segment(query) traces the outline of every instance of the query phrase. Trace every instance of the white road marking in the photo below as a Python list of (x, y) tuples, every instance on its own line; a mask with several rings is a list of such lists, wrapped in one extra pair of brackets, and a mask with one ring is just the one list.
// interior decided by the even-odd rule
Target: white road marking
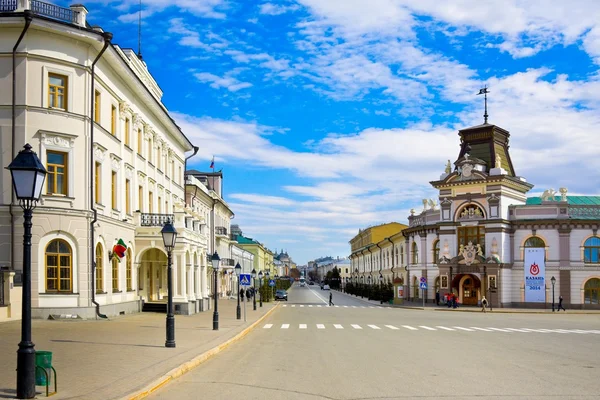
[(368, 325), (369, 327), (375, 330), (379, 330), (382, 328), (377, 327), (379, 326), (373, 325)]
[(334, 306), (335, 308), (339, 308), (341, 306), (335, 305)]
[(318, 309), (319, 308), (323, 307), (321, 305), (317, 305)]
[(373, 309), (377, 307), (373, 306), (369, 306), (368, 308), (369, 308)]
[(272, 324), (265, 324), (263, 328), (265, 329), (269, 329), (274, 325)]
[(516, 332), (527, 333), (531, 333), (525, 330), (514, 328), (504, 328), (510, 331)]
[(433, 328), (426, 326), (418, 326), (421, 328), (431, 331), (437, 331), (435, 330), (437, 329)]
[(295, 305), (291, 305), (291, 307), (295, 307)]
[(544, 329), (535, 329), (525, 328), (521, 328), (521, 329), (529, 332), (542, 333), (548, 333), (548, 331)]
[(312, 305), (308, 305), (309, 309), (310, 308), (314, 307)]
[(344, 329), (342, 325), (338, 324), (334, 324), (334, 327), (337, 329)]
[(414, 331), (418, 330), (418, 329), (411, 326), (404, 325), (401, 327), (403, 327), (410, 330), (414, 330)]
[(288, 324), (282, 324), (281, 327), (281, 329), (288, 329), (290, 325)]
[(303, 306), (305, 305), (300, 305), (301, 308), (305, 307)]
[(461, 330), (466, 331), (472, 332), (473, 330), (468, 328), (458, 327), (456, 326), (453, 328)]
[(363, 328), (359, 325), (353, 324), (350, 325), (355, 329), (361, 329)]
[(490, 330), (485, 328), (473, 327), (470, 328), (476, 330), (480, 331), (489, 332), (490, 332)]
[(435, 326), (438, 328), (448, 331), (455, 331), (454, 329), (442, 326)]
[(321, 301), (325, 304), (328, 305), (328, 301), (327, 301), (322, 297), (314, 291), (309, 287), (308, 286), (309, 291), (313, 294)]
[(307, 325), (305, 324), (299, 324), (299, 329), (307, 329)]
[(353, 308), (359, 308), (356, 306), (350, 306)]
[(342, 306), (345, 308), (348, 308), (348, 306), (346, 305)]
[(317, 329), (325, 329), (325, 325), (323, 324), (317, 324), (316, 327), (317, 325)]
[(507, 333), (511, 333), (511, 331), (505, 329), (489, 327), (486, 329), (489, 329), (495, 331), (503, 332)]
[(287, 305), (283, 305), (283, 307), (287, 307)]
[(385, 327), (386, 327), (393, 330), (398, 330), (399, 328), (392, 325), (385, 325)]

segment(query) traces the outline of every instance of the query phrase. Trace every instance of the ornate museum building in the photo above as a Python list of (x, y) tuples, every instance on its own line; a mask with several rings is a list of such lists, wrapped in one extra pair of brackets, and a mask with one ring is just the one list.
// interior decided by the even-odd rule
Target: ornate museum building
[(599, 308), (600, 276), (600, 237), (598, 233), (600, 222), (600, 196), (567, 196), (567, 188), (545, 190), (541, 197), (526, 197), (533, 185), (517, 175), (509, 153), (509, 132), (495, 125), (484, 124), (460, 130), (461, 150), (453, 166), (449, 159), (445, 171), (438, 180), (430, 182), (439, 192), (439, 201), (423, 199), (423, 211), (411, 211), (408, 228), (403, 231), (406, 260), (402, 254), (402, 279), (405, 284), (404, 296), (419, 302), (424, 291), (418, 287), (422, 276), (429, 282), (425, 293), (427, 301), (433, 301), (438, 290), (442, 299), (447, 292), (454, 292), (463, 305), (478, 305), (484, 295), (493, 307), (520, 307), (551, 308), (553, 301), (563, 295), (563, 304), (568, 308)]

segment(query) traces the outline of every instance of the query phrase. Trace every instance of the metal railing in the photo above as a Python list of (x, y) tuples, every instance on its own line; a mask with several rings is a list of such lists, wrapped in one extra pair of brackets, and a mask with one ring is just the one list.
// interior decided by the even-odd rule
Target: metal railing
[(223, 235), (227, 236), (227, 228), (225, 227), (215, 227), (215, 233), (218, 235)]
[(37, 14), (46, 16), (60, 20), (72, 23), (76, 23), (77, 20), (77, 16), (75, 12), (68, 8), (64, 8), (53, 4), (47, 3), (37, 0), (31, 0), (31, 11)]
[(159, 214), (141, 213), (140, 226), (161, 226), (165, 225), (165, 223), (169, 222), (173, 222), (174, 216), (173, 214)]
[(0, 12), (11, 12), (16, 10), (18, 5), (18, 0), (0, 0)]
[(235, 260), (228, 258), (222, 258), (220, 264), (223, 266), (235, 266)]
[(568, 206), (568, 213), (571, 218), (588, 218), (586, 219), (593, 218), (600, 219), (600, 206), (587, 206), (584, 205), (580, 206)]

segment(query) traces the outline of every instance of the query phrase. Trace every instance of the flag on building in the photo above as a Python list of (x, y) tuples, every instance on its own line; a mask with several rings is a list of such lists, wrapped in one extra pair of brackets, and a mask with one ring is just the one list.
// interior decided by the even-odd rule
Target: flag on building
[(127, 249), (127, 247), (125, 243), (122, 239), (118, 239), (120, 240), (114, 245), (113, 250), (113, 254), (117, 256), (121, 259), (125, 256), (125, 253)]
[(214, 157), (213, 155), (210, 166), (209, 168), (214, 169)]

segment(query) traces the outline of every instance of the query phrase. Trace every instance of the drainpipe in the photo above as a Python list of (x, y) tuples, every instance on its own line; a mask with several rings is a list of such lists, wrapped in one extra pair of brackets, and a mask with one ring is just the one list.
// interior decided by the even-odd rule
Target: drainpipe
[(90, 224), (90, 256), (91, 302), (96, 306), (96, 314), (98, 317), (106, 319), (108, 317), (100, 312), (100, 306), (95, 297), (95, 284), (94, 273), (96, 268), (95, 261), (94, 231), (95, 231), (94, 225), (97, 221), (97, 211), (94, 205), (94, 174), (95, 170), (94, 165), (94, 152), (93, 148), (94, 140), (94, 108), (95, 104), (94, 99), (95, 65), (110, 44), (113, 37), (112, 33), (108, 32), (103, 32), (102, 35), (104, 39), (104, 45), (103, 47), (91, 65), (91, 92), (90, 97), (91, 101), (90, 124), (90, 184), (89, 188), (90, 198), (90, 208), (93, 214), (93, 218)]
[[(185, 158), (184, 163), (184, 193), (185, 191), (185, 185), (186, 185), (185, 181), (185, 177), (187, 169), (187, 160), (195, 156), (199, 150), (199, 147), (197, 146), (193, 146), (193, 150), (194, 150), (193, 154), (188, 157)], [(184, 200), (186, 205), (188, 205), (187, 202), (187, 196), (184, 196)], [(195, 193), (192, 199), (192, 204), (190, 205), (193, 205), (193, 200), (195, 199), (196, 195), (196, 193)]]
[[(16, 43), (13, 48), (12, 55), (12, 125), (11, 148), (11, 161), (15, 158), (16, 154), (15, 150), (16, 130), (16, 51), (31, 23), (33, 16), (30, 10), (24, 10), (25, 25)], [(11, 247), (10, 264), (12, 269), (14, 270), (15, 237), (15, 217), (13, 212), (13, 208), (15, 204), (15, 194), (11, 187), (11, 202), (9, 206), (9, 210), (11, 225)]]
[(393, 242), (389, 237), (385, 239), (390, 242), (392, 246), (392, 252), (391, 263), (391, 267), (390, 269), (392, 273), (392, 284), (395, 277), (394, 263), (395, 251), (395, 247)]

